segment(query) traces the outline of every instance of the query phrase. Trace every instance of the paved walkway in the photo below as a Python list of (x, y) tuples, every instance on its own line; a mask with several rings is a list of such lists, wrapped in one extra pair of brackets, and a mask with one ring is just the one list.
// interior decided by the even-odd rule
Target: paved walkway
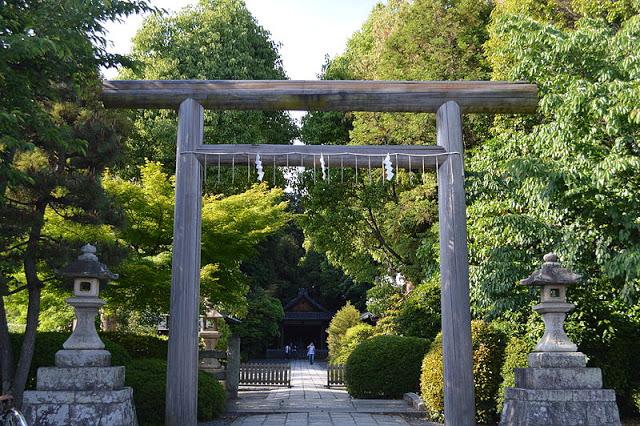
[(377, 425), (433, 425), (423, 420), (420, 413), (401, 400), (352, 400), (344, 389), (326, 389), (326, 363), (319, 362), (311, 366), (305, 361), (292, 361), (292, 388), (251, 389), (241, 388), (238, 400), (228, 402), (227, 418), (206, 424), (206, 426), (256, 426), (307, 425), (311, 426), (344, 425), (370, 426)]

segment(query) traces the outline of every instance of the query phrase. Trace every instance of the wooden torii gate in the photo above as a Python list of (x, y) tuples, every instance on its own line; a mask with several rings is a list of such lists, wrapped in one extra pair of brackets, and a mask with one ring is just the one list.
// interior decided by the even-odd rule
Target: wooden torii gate
[[(266, 165), (283, 166), (296, 165), (313, 166), (319, 155), (339, 155), (341, 167), (358, 167), (357, 156), (384, 157), (387, 153), (398, 154), (395, 167), (418, 170), (424, 166), (438, 169), (438, 193), (440, 236), (441, 304), (444, 369), (444, 399), (446, 425), (465, 426), (474, 424), (474, 384), (472, 372), (472, 345), (471, 338), (463, 158), (462, 113), (534, 113), (537, 106), (537, 85), (518, 82), (430, 81), (426, 82), (383, 81), (104, 81), (102, 99), (107, 108), (177, 108), (179, 115), (177, 145), (175, 205), (171, 297), (166, 404), (166, 425), (197, 425), (198, 320), (200, 293), (201, 204), (202, 200), (201, 175), (204, 159), (211, 154), (222, 164), (247, 164), (259, 154)], [(292, 147), (285, 145), (205, 145), (203, 138), (203, 117), (205, 108), (221, 110), (268, 110), (418, 112), (436, 113), (437, 146), (295, 146), (296, 154), (291, 155)], [(411, 163), (411, 156), (421, 157), (424, 161)]]

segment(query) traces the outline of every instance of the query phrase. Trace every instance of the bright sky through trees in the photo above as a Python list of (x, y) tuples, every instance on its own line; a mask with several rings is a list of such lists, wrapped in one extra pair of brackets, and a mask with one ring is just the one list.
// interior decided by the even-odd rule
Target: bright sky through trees
[[(325, 54), (333, 56), (343, 51), (347, 40), (353, 32), (359, 29), (378, 0), (246, 0), (246, 5), (261, 25), (271, 32), (274, 40), (283, 44), (280, 51), (286, 71), (290, 79), (316, 79), (323, 63)], [(131, 16), (121, 23), (106, 25), (109, 29), (108, 37), (113, 43), (111, 50), (118, 53), (128, 53), (131, 46), (131, 39), (142, 22), (143, 16)], [(187, 5), (196, 3), (198, 0), (153, 0), (150, 4), (174, 12)], [(117, 74), (117, 70), (105, 70), (106, 78), (112, 78)]]

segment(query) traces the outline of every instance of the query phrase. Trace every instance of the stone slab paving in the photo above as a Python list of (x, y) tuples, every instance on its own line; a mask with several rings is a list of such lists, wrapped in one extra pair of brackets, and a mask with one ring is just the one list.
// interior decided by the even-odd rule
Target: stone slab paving
[(238, 400), (228, 402), (226, 418), (204, 424), (200, 426), (299, 426), (314, 426), (343, 425), (347, 426), (436, 425), (422, 419), (421, 413), (401, 400), (359, 400), (351, 399), (346, 390), (337, 388), (326, 389), (326, 363), (320, 362), (310, 365), (306, 361), (296, 360), (292, 362), (292, 388), (241, 388)]

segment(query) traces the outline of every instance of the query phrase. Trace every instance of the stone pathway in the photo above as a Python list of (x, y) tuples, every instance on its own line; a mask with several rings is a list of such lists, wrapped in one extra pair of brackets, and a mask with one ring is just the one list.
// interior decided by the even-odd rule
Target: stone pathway
[(421, 414), (402, 400), (352, 400), (344, 389), (326, 388), (326, 363), (319, 362), (311, 366), (305, 360), (292, 361), (292, 388), (247, 389), (242, 387), (237, 400), (229, 402), (227, 409), (227, 418), (200, 425), (203, 426), (274, 426), (307, 425), (311, 426), (346, 425), (368, 426), (379, 425), (435, 425), (423, 420)]

